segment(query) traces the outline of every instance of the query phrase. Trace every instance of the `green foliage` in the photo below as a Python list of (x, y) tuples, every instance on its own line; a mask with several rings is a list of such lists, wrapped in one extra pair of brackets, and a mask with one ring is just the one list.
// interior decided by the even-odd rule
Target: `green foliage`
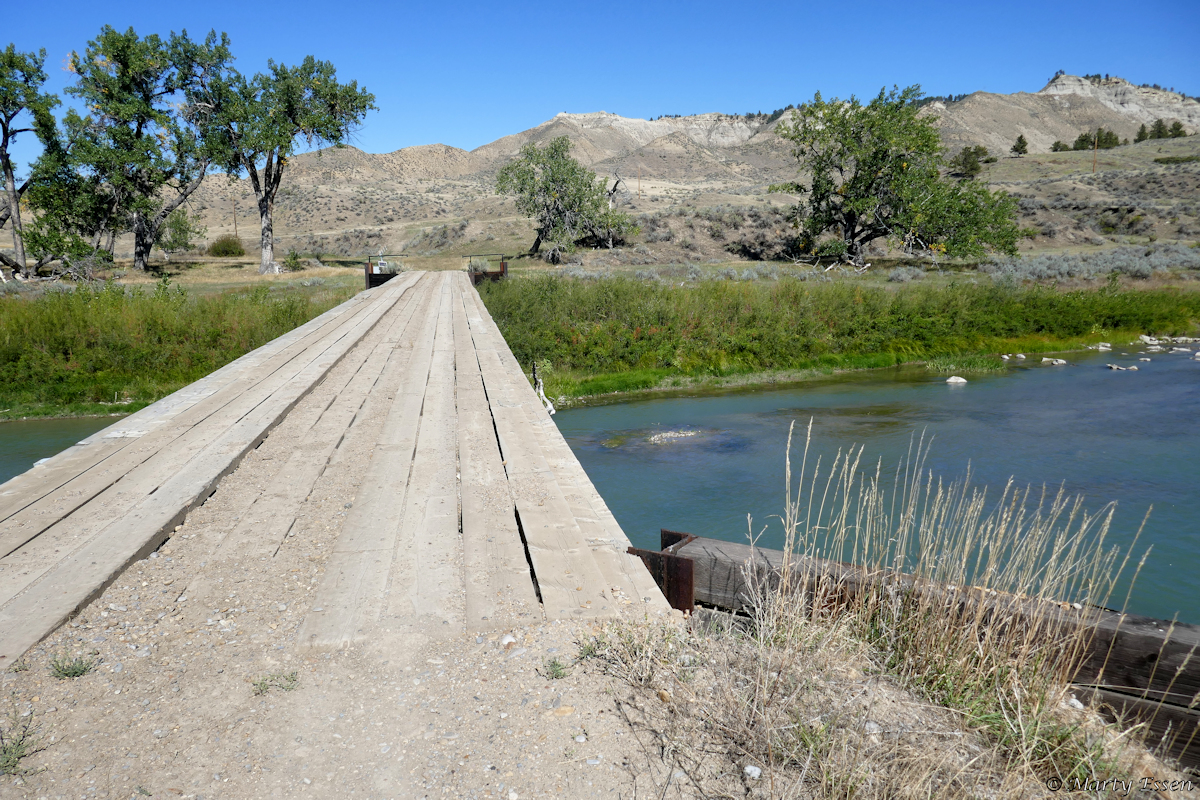
[(243, 243), (237, 238), (231, 234), (225, 234), (214, 240), (208, 247), (208, 255), (216, 257), (231, 257), (244, 256), (246, 252)]
[(82, 53), (72, 53), (69, 63), (77, 83), (67, 91), (79, 99), (88, 112), (84, 118), (70, 111), (64, 121), (73, 169), (97, 180), (92, 188), (107, 205), (106, 229), (134, 231), (134, 267), (144, 269), (166, 219), (200, 184), (213, 158), (216, 104), (208, 87), (231, 69), (227, 35), (210, 32), (203, 43), (192, 41), (185, 32), (164, 39), (155, 34), (140, 38), (132, 27), (122, 33), (107, 25)]
[(1028, 143), (1026, 139), (1023, 135), (1019, 135), (1009, 151), (1017, 157), (1025, 156), (1028, 152)]
[(1169, 130), (1163, 119), (1156, 119), (1152, 125), (1149, 134), (1149, 139), (1160, 139), (1169, 137)]
[(1134, 139), (1135, 143), (1146, 141), (1149, 137), (1149, 133), (1145, 124), (1141, 124)]
[(84, 285), (72, 291), (49, 291), (37, 297), (0, 296), (0, 408), (11, 409), (10, 415), (54, 413), (68, 407), (90, 412), (109, 411), (115, 395), (128, 408), (151, 403), (292, 329), (347, 298), (349, 291), (322, 291), (311, 298), (288, 292), (272, 297), (267, 287), (198, 298), (162, 281), (154, 291), (130, 290), (116, 284)]
[(192, 250), (197, 246), (198, 241), (206, 236), (207, 229), (200, 224), (200, 214), (189, 215), (185, 208), (181, 207), (171, 212), (166, 218), (165, 223), (160, 229), (157, 244), (164, 252), (171, 253)]
[(64, 655), (56, 655), (51, 658), (49, 665), (50, 672), (55, 677), (61, 679), (72, 679), (81, 677), (91, 672), (95, 667), (98, 659), (81, 656), (70, 658)]
[(290, 250), (284, 260), (283, 265), (284, 269), (290, 272), (300, 271), (304, 269), (304, 263), (300, 254), (294, 250)]
[(564, 678), (569, 674), (566, 666), (557, 658), (553, 658), (546, 661), (543, 668), (543, 674), (547, 679), (556, 680)]
[(1121, 145), (1120, 137), (1114, 132), (1100, 128), (1093, 132), (1083, 132), (1077, 138), (1072, 147), (1076, 151), (1097, 149), (1110, 149)]
[(14, 707), (6, 723), (0, 723), (0, 775), (20, 776), (28, 771), (20, 765), (22, 760), (46, 749), (46, 744), (41, 738), (41, 731), (33, 713), (23, 717), (16, 709), (14, 696)]
[(1179, 138), (1186, 137), (1187, 134), (1181, 122), (1177, 120), (1172, 123), (1167, 135), (1171, 138)]
[(12, 43), (0, 53), (0, 179), (5, 202), (0, 210), (0, 226), (11, 220), (15, 259), (0, 254), (0, 263), (27, 272), (25, 250), (22, 233), (21, 200), (29, 182), (16, 183), (15, 169), (10, 157), (9, 148), (24, 133), (34, 133), (44, 139), (54, 127), (51, 110), (60, 103), (56, 95), (41, 92), (47, 77), (44, 67), (46, 51), (18, 52)]
[(993, 194), (980, 185), (969, 189), (941, 177), (941, 144), (932, 118), (918, 116), (921, 88), (914, 86), (903, 89), (883, 90), (866, 106), (854, 98), (825, 102), (818, 92), (812, 101), (799, 107), (778, 129), (779, 135), (791, 141), (800, 167), (811, 175), (808, 186), (792, 183), (773, 186), (772, 190), (796, 193), (805, 196), (792, 212), (806, 249), (815, 251), (822, 236), (832, 232), (843, 246), (846, 259), (863, 264), (865, 245), (882, 237), (900, 241), (906, 249), (961, 256), (981, 255), (986, 248), (1013, 253), (1016, 239), (1015, 204), (1002, 193)]
[(932, 372), (947, 374), (954, 373), (974, 373), (1003, 371), (1005, 367), (1004, 361), (997, 356), (991, 355), (956, 354), (952, 356), (942, 355), (927, 359), (925, 367)]
[[(482, 285), (479, 292), (517, 359), (524, 364), (548, 358), (555, 367), (555, 376), (575, 371), (610, 384), (571, 389), (581, 395), (653, 387), (670, 374), (723, 375), (764, 370), (882, 366), (954, 353), (1031, 351), (1089, 335), (1093, 330), (1189, 333), (1200, 316), (1200, 293), (1162, 290), (1110, 292), (1091, 290), (1062, 292), (1046, 287), (987, 282), (937, 286), (911, 282), (894, 289), (842, 282), (816, 284), (786, 279), (767, 283), (702, 282), (685, 288), (625, 279), (577, 281), (552, 275)], [(635, 379), (632, 386), (619, 382), (624, 375)]]
[(1051, 152), (1065, 152), (1072, 150), (1071, 146), (1060, 140), (1056, 140), (1051, 146)]
[(292, 691), (298, 687), (298, 672), (294, 671), (287, 673), (273, 673), (251, 681), (254, 696), (265, 695), (274, 688), (286, 692)]
[(291, 67), (268, 60), (268, 73), (260, 73), (248, 79), (235, 73), (227, 79), (214, 83), (213, 94), (218, 98), (220, 111), (213, 125), (220, 133), (214, 151), (214, 162), (232, 176), (245, 172), (255, 193), (263, 218), (262, 261), (260, 272), (276, 271), (273, 256), (273, 223), (271, 211), (286, 165), (300, 140), (308, 144), (341, 144), (375, 106), (374, 95), (358, 87), (357, 80), (339, 84), (333, 63), (307, 56), (301, 64)]
[(1170, 165), (1179, 164), (1200, 162), (1200, 155), (1188, 155), (1186, 156), (1170, 156), (1155, 158), (1154, 162), (1159, 164)]
[(954, 158), (950, 160), (949, 165), (954, 172), (968, 178), (975, 178), (982, 170), (981, 161), (989, 156), (987, 148), (982, 146), (966, 146)]
[(578, 245), (613, 247), (640, 231), (627, 215), (610, 207), (609, 198), (616, 188), (608, 189), (606, 180), (597, 181), (596, 175), (569, 155), (570, 141), (565, 136), (554, 139), (541, 149), (534, 143), (526, 144), (515, 159), (499, 169), (496, 180), (496, 193), (515, 195), (517, 210), (535, 220), (537, 234), (529, 253), (538, 253), (544, 244), (549, 248), (544, 257), (552, 263), (558, 263), (564, 254), (572, 252)]

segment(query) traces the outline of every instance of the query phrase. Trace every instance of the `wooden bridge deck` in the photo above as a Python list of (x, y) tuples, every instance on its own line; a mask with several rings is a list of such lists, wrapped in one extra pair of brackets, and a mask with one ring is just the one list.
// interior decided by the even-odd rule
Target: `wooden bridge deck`
[(409, 273), (368, 291), (0, 486), (0, 664), (10, 663), (76, 613), (135, 561), (156, 550), (300, 401), (344, 362), (328, 403), (302, 411), (303, 440), (220, 543), (223, 551), (267, 560), (275, 554), (318, 479), (339, 466), (338, 449), (369, 404), (385, 404), (387, 411), (366, 469), (296, 641), (299, 647), (338, 647), (387, 630), (439, 619), (454, 607), (466, 627), (484, 627), (515, 604), (538, 609), (548, 619), (609, 617), (628, 609), (664, 611), (667, 603), (639, 559), (626, 553), (627, 539), (552, 422), (464, 273)]

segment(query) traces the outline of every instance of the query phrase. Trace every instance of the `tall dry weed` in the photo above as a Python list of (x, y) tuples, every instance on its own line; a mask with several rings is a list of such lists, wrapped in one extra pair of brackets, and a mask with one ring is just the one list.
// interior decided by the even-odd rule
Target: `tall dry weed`
[(657, 796), (843, 798), (1050, 796), (1054, 779), (1067, 787), (1145, 772), (1149, 762), (1160, 775), (1173, 773), (1147, 755), (1139, 726), (1122, 730), (1068, 703), (1071, 681), (1089, 644), (1087, 627), (1077, 624), (1089, 605), (1105, 605), (1130, 557), (1105, 544), (1112, 508), (1088, 514), (1079, 499), (1006, 487), (993, 503), (968, 480), (941, 482), (927, 470), (928, 442), (916, 440), (888, 490), (880, 464), (864, 470), (861, 448), (838, 453), (828, 467), (810, 463), (807, 437), (798, 477), (793, 481), (789, 433), (784, 565), (774, 570), (746, 564), (741, 614), (699, 610), (687, 622), (612, 622), (581, 645), (581, 658), (594, 659), (632, 689), (617, 705), (643, 749), (630, 767), (635, 785)]

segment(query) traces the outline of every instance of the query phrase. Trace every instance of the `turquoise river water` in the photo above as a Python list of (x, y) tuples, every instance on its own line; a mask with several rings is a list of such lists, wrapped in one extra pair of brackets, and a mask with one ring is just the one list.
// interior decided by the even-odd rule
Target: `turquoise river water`
[[(562, 411), (553, 418), (634, 545), (657, 550), (660, 527), (729, 540), (746, 541), (748, 513), (753, 516), (755, 532), (767, 525), (760, 546), (780, 547), (783, 526), (770, 516), (783, 513), (785, 448), (789, 424), (795, 419), (801, 447), (804, 427), (813, 418), (813, 451), (828, 461), (839, 448), (864, 444), (864, 462), (872, 472), (877, 459), (894, 468), (907, 451), (914, 434), (934, 437), (927, 466), (938, 476), (954, 479), (971, 470), (973, 485), (989, 487), (994, 498), (1007, 481), (1083, 494), (1089, 511), (1117, 502), (1109, 542), (1127, 546), (1152, 505), (1137, 553), (1152, 545), (1152, 552), (1135, 585), (1128, 610), (1152, 616), (1200, 622), (1200, 363), (1183, 354), (1152, 353), (1153, 362), (1139, 362), (1137, 348), (1118, 348), (1112, 353), (1069, 354), (1069, 366), (1043, 366), (1035, 356), (1002, 373), (970, 376), (967, 385), (954, 386), (918, 367), (856, 373), (785, 388), (692, 396), (670, 396)], [(1140, 366), (1137, 372), (1108, 370), (1105, 363)], [(1109, 604), (1123, 603), (1125, 588)]]

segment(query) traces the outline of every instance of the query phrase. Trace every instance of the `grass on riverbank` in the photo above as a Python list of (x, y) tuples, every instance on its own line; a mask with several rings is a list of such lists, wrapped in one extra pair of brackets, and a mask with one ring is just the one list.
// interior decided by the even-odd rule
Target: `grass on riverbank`
[[(1065, 630), (1046, 623), (1054, 614), (1029, 614), (1031, 608), (1060, 610), (1063, 602), (1104, 605), (1130, 558), (1105, 544), (1111, 507), (1089, 516), (1074, 499), (1006, 489), (995, 503), (966, 479), (943, 484), (927, 472), (923, 445), (895, 470), (895, 484), (861, 461), (862, 449), (843, 450), (829, 466), (804, 460), (798, 481), (792, 481), (789, 440), (786, 554), (793, 568), (770, 574), (746, 573), (751, 588), (741, 615), (701, 612), (682, 624), (643, 621), (610, 623), (581, 644), (580, 661), (597, 664), (626, 683), (632, 695), (617, 704), (645, 750), (659, 755), (652, 794), (657, 797), (673, 779), (702, 795), (795, 798), (997, 797), (1094, 796), (1106, 781), (1152, 775), (1182, 777), (1146, 750), (1144, 726), (1123, 730), (1071, 702), (1070, 685), (1087, 644), (1085, 627)], [(857, 591), (817, 580), (816, 559), (850, 561), (872, 576), (908, 572), (913, 581), (861, 581)]]
[(850, 282), (815, 284), (789, 279), (739, 283), (710, 281), (674, 286), (617, 278), (588, 281), (543, 275), (480, 286), (481, 296), (519, 362), (528, 369), (536, 361), (550, 397), (570, 398), (694, 384), (697, 379), (782, 371), (818, 373), (887, 366), (948, 356), (978, 356), (1008, 352), (1032, 353), (1078, 349), (1106, 338), (1117, 341), (1140, 333), (1183, 334), (1192, 332), (1200, 318), (1200, 292), (1177, 289), (1123, 290), (1108, 287), (1067, 291), (1039, 285), (1021, 286), (1006, 282), (965, 282), (946, 285), (863, 286)]
[(125, 287), (112, 283), (43, 292), (37, 296), (0, 295), (0, 418), (102, 414), (134, 411), (194, 381), (348, 299), (357, 289), (321, 286), (305, 291), (262, 285), (245, 290), (198, 297), (164, 280), (153, 288)]

